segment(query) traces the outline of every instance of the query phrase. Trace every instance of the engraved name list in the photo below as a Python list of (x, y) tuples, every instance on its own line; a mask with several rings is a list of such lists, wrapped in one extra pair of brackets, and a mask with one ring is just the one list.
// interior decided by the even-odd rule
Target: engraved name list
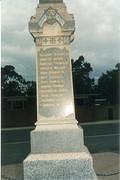
[(65, 104), (66, 98), (68, 95), (69, 85), (67, 85), (68, 79), (69, 68), (69, 63), (68, 58), (69, 60), (69, 55), (67, 51), (64, 49), (54, 48), (50, 48), (45, 50), (40, 50), (39, 55), (39, 59), (38, 63), (39, 69), (39, 76), (38, 80), (39, 94), (38, 93), (40, 104), (40, 108), (43, 107), (61, 106), (61, 105)]

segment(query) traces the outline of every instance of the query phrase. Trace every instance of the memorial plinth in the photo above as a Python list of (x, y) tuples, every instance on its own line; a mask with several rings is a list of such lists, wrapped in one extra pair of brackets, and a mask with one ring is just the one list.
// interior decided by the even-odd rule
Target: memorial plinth
[(36, 52), (37, 56), (36, 61), (36, 70), (37, 92), (37, 116), (36, 129), (31, 132), (31, 154), (25, 159), (24, 164), (24, 180), (41, 180), (56, 179), (54, 180), (81, 179), (92, 180), (97, 179), (93, 169), (92, 159), (87, 149), (84, 145), (83, 131), (82, 128), (78, 128), (76, 119), (75, 118), (74, 104), (73, 89), (71, 66), (70, 43), (74, 40), (75, 23), (74, 18), (72, 14), (68, 14), (66, 7), (62, 0), (40, 0), (36, 10), (36, 15), (31, 17), (29, 24), (29, 30), (34, 39), (36, 47)]

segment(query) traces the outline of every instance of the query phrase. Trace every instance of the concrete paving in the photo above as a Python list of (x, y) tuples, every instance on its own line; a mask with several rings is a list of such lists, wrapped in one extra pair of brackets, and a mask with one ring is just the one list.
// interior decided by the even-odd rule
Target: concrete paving
[[(120, 173), (115, 175), (109, 175), (112, 174), (120, 172), (120, 154), (111, 152), (106, 152), (104, 153), (100, 153), (92, 154), (93, 157), (94, 167), (96, 174), (100, 174), (101, 176), (99, 176), (98, 177), (99, 180), (120, 180)], [(12, 180), (12, 176), (14, 180), (23, 180), (23, 168), (22, 164), (13, 164), (11, 165), (5, 165), (1, 167), (1, 174), (5, 177), (0, 179), (4, 180), (8, 178), (6, 177), (11, 177), (11, 180)], [(101, 175), (105, 175), (107, 176), (103, 176)], [(14, 178), (15, 177), (17, 178)]]
[[(94, 167), (96, 174), (102, 175), (97, 177), (99, 178), (97, 179), (102, 180), (120, 180), (120, 154), (115, 153), (111, 152), (107, 152), (103, 153), (100, 153), (92, 154), (93, 157)], [(119, 175), (118, 173), (119, 171)], [(116, 175), (113, 175), (114, 174)], [(103, 175), (105, 176), (102, 176)]]

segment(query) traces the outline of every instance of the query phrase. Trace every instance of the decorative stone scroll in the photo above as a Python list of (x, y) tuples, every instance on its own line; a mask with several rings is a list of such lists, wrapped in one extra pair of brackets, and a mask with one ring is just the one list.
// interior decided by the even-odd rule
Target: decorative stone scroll
[(60, 14), (54, 9), (50, 7), (49, 7), (42, 16), (39, 21), (39, 24), (41, 28), (46, 21), (47, 23), (52, 25), (53, 24), (57, 21), (61, 26), (63, 26), (65, 22), (65, 21), (61, 15), (60, 17)]

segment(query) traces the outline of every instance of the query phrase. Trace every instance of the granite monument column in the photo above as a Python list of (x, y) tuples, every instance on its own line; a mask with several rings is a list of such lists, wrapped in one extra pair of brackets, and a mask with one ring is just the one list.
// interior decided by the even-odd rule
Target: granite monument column
[(73, 15), (68, 13), (65, 5), (62, 0), (40, 0), (36, 10), (36, 15), (31, 17), (29, 24), (29, 30), (34, 40), (36, 48), (36, 71), (37, 93), (37, 119), (36, 126), (35, 130), (31, 132), (31, 154), (25, 159), (24, 164), (24, 180), (54, 179), (59, 180), (75, 179), (79, 179), (83, 180), (83, 176), (86, 180), (93, 179), (97, 179), (92, 166), (92, 159), (87, 149), (84, 145), (83, 132), (82, 128), (78, 128), (76, 119), (75, 118), (72, 77), (71, 64), (71, 58), (70, 43), (74, 40), (75, 23)]

